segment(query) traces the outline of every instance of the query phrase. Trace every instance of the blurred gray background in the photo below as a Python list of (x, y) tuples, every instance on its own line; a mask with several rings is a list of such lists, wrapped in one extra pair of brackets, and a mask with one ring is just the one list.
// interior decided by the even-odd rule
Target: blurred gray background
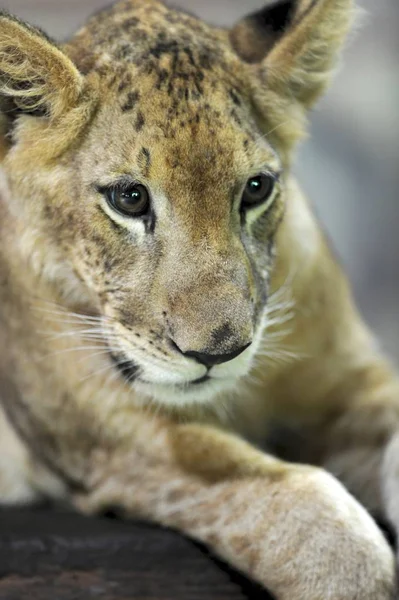
[[(358, 0), (359, 6), (364, 10), (356, 33), (351, 36), (340, 71), (329, 93), (311, 116), (311, 138), (299, 149), (296, 172), (330, 235), (352, 281), (358, 302), (365, 317), (377, 334), (387, 353), (399, 364), (399, 78), (399, 0)], [(0, 6), (42, 27), (59, 40), (63, 40), (81, 24), (90, 13), (110, 3), (110, 0), (0, 0)], [(207, 20), (217, 24), (228, 25), (246, 13), (265, 4), (265, 0), (176, 0), (176, 4), (194, 11)]]

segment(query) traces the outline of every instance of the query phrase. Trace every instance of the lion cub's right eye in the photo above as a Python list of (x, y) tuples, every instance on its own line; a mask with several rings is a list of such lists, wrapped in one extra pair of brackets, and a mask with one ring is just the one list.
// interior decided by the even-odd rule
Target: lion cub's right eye
[(150, 196), (146, 187), (140, 184), (135, 184), (128, 187), (110, 187), (103, 192), (109, 205), (116, 211), (124, 216), (133, 217), (140, 217), (145, 215), (148, 213), (150, 206)]

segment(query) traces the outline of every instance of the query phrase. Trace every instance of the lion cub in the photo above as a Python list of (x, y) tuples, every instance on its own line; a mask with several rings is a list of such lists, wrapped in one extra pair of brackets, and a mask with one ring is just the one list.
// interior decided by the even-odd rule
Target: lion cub
[[(59, 47), (39, 30), (7, 14), (0, 14), (1, 199), (0, 204), (0, 498), (3, 503), (26, 503), (42, 495), (65, 500), (87, 514), (118, 504), (126, 513), (173, 527), (209, 545), (214, 551), (269, 589), (280, 600), (389, 600), (395, 595), (395, 561), (392, 553), (366, 508), (399, 524), (399, 385), (356, 312), (346, 281), (290, 171), (292, 153), (306, 126), (306, 113), (325, 88), (352, 16), (352, 0), (281, 0), (242, 20), (231, 30), (215, 28), (155, 0), (127, 0), (96, 14), (69, 43)], [(270, 441), (284, 430), (298, 429), (300, 436), (283, 435), (287, 459), (301, 460), (301, 465), (279, 459)]]

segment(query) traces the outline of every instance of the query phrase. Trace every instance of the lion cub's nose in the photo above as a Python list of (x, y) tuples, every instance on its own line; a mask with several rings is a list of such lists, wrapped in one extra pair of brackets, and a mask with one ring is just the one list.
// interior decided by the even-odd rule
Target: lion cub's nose
[(237, 349), (232, 352), (223, 354), (211, 354), (202, 352), (190, 351), (183, 352), (175, 345), (176, 348), (186, 357), (195, 359), (198, 362), (209, 368), (232, 360), (241, 354), (245, 350), (250, 346), (251, 342)]

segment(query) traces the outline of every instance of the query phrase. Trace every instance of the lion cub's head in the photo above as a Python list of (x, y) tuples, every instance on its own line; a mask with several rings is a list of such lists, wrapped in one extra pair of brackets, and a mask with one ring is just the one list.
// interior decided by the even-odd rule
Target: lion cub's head
[(275, 234), (284, 215), (286, 177), (293, 143), (302, 133), (305, 112), (323, 90), (349, 19), (350, 0), (280, 0), (243, 20), (230, 31), (213, 28), (190, 16), (152, 0), (128, 0), (97, 14), (66, 46), (58, 47), (40, 31), (6, 15), (0, 16), (0, 94), (3, 134), (3, 165), (10, 192), (8, 209), (24, 226), (20, 249), (69, 306), (82, 306), (105, 317), (104, 333), (117, 366), (133, 383), (161, 400), (208, 400), (248, 371), (260, 338), (273, 259)]

